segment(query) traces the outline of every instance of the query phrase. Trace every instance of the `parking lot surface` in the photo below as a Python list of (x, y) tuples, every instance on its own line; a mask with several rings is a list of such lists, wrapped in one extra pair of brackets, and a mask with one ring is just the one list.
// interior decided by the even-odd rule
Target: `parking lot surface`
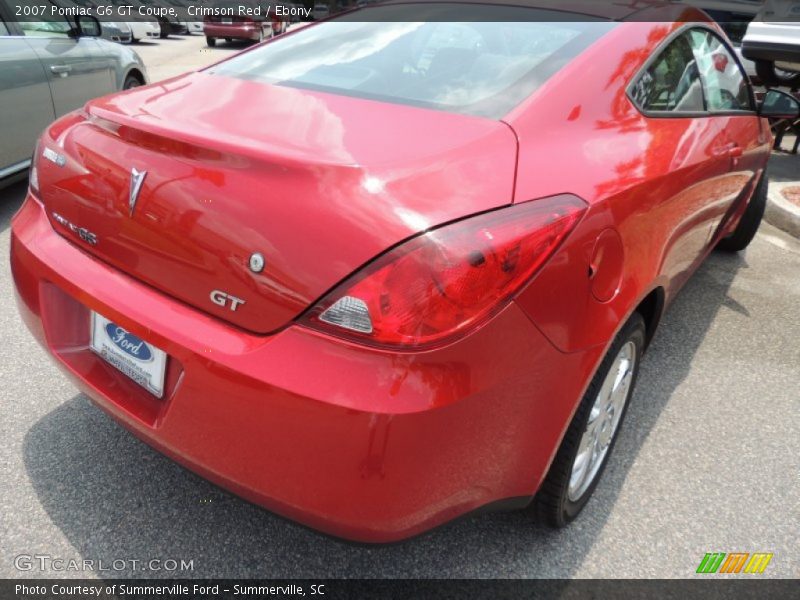
[(146, 65), (151, 84), (185, 72), (201, 68), (230, 56), (249, 47), (248, 43), (237, 41), (228, 42), (220, 41), (214, 49), (207, 47), (205, 37), (200, 35), (179, 36), (173, 35), (166, 39), (144, 40), (131, 46), (140, 56)]
[[(800, 429), (800, 242), (764, 225), (750, 249), (738, 255), (714, 253), (692, 278), (665, 317), (643, 364), (639, 384), (609, 467), (580, 520), (558, 532), (539, 526), (525, 513), (500, 513), (469, 517), (408, 542), (387, 546), (357, 546), (327, 538), (236, 498), (162, 457), (109, 419), (70, 384), (26, 330), (15, 310), (9, 262), (0, 261), (0, 338), (3, 342), (0, 357), (0, 473), (5, 489), (0, 498), (0, 577), (168, 576), (217, 577), (692, 577), (705, 552), (774, 552), (774, 557), (762, 577), (800, 577), (797, 534), (800, 529), (800, 455), (795, 448)], [(212, 61), (243, 46), (202, 51), (204, 41), (198, 36), (162, 41), (139, 48), (154, 81)], [(67, 560), (126, 561), (124, 569), (100, 572), (17, 570), (14, 557), (39, 554)], [(0, 190), (0, 247), (8, 249), (11, 217), (24, 198), (24, 183)], [(130, 560), (193, 560), (192, 571), (147, 571), (131, 567)]]

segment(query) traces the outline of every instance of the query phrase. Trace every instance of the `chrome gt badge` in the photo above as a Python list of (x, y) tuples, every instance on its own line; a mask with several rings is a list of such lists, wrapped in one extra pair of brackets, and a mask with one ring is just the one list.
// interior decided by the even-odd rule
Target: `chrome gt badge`
[(220, 290), (213, 290), (210, 294), (211, 301), (215, 304), (222, 307), (226, 307), (235, 312), (239, 306), (245, 304), (245, 300), (236, 297)]
[(131, 172), (129, 200), (129, 208), (130, 216), (134, 216), (133, 215), (141, 188), (147, 173), (146, 171), (139, 171), (132, 167)]

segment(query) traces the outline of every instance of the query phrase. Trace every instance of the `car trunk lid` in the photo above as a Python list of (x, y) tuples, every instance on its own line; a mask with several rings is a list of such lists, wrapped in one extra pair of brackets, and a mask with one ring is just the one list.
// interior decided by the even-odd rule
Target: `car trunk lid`
[[(53, 146), (67, 158), (63, 167), (40, 159), (41, 194), (56, 229), (100, 259), (175, 298), (253, 332), (266, 333), (282, 328), (334, 285), (384, 250), (423, 230), (466, 215), (512, 202), (517, 138), (502, 122), (194, 73), (163, 83), (90, 102), (84, 116), (56, 134)], [(71, 236), (53, 214), (96, 235), (96, 246)], [(251, 257), (257, 253), (264, 257), (264, 270), (251, 269)], [(135, 176), (144, 177), (135, 190)]]

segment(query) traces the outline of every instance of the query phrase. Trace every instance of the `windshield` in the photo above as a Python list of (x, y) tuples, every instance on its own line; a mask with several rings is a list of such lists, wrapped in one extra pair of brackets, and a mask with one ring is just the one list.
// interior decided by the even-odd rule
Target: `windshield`
[[(409, 5), (369, 8), (370, 22), (356, 21), (364, 16), (357, 11), (336, 19), (306, 28), (211, 68), (210, 73), (269, 83), (494, 118), (500, 118), (539, 87), (550, 77), (616, 24), (606, 21), (593, 21), (581, 16), (582, 21), (567, 21), (576, 15), (522, 8), (491, 6), (493, 21), (482, 20), (486, 5), (430, 4), (424, 10), (434, 11), (436, 19), (420, 22), (401, 21)], [(448, 15), (454, 22), (442, 21)]]

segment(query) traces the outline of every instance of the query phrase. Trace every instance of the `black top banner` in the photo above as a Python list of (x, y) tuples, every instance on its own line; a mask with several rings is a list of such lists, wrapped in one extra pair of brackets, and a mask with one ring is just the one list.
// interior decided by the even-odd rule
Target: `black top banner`
[(0, 0), (0, 18), (22, 22), (54, 22), (68, 20), (73, 22), (80, 17), (95, 18), (102, 22), (165, 21), (198, 22), (223, 19), (243, 20), (275, 19), (292, 22), (334, 18), (365, 22), (414, 21), (508, 21), (508, 6), (518, 7), (512, 18), (523, 21), (545, 21), (620, 20), (657, 22), (693, 21), (698, 19), (698, 10), (705, 11), (718, 21), (748, 22), (754, 19), (770, 22), (800, 22), (800, 0), (686, 0), (662, 2), (647, 0), (415, 0), (307, 0), (270, 2), (266, 0)]

